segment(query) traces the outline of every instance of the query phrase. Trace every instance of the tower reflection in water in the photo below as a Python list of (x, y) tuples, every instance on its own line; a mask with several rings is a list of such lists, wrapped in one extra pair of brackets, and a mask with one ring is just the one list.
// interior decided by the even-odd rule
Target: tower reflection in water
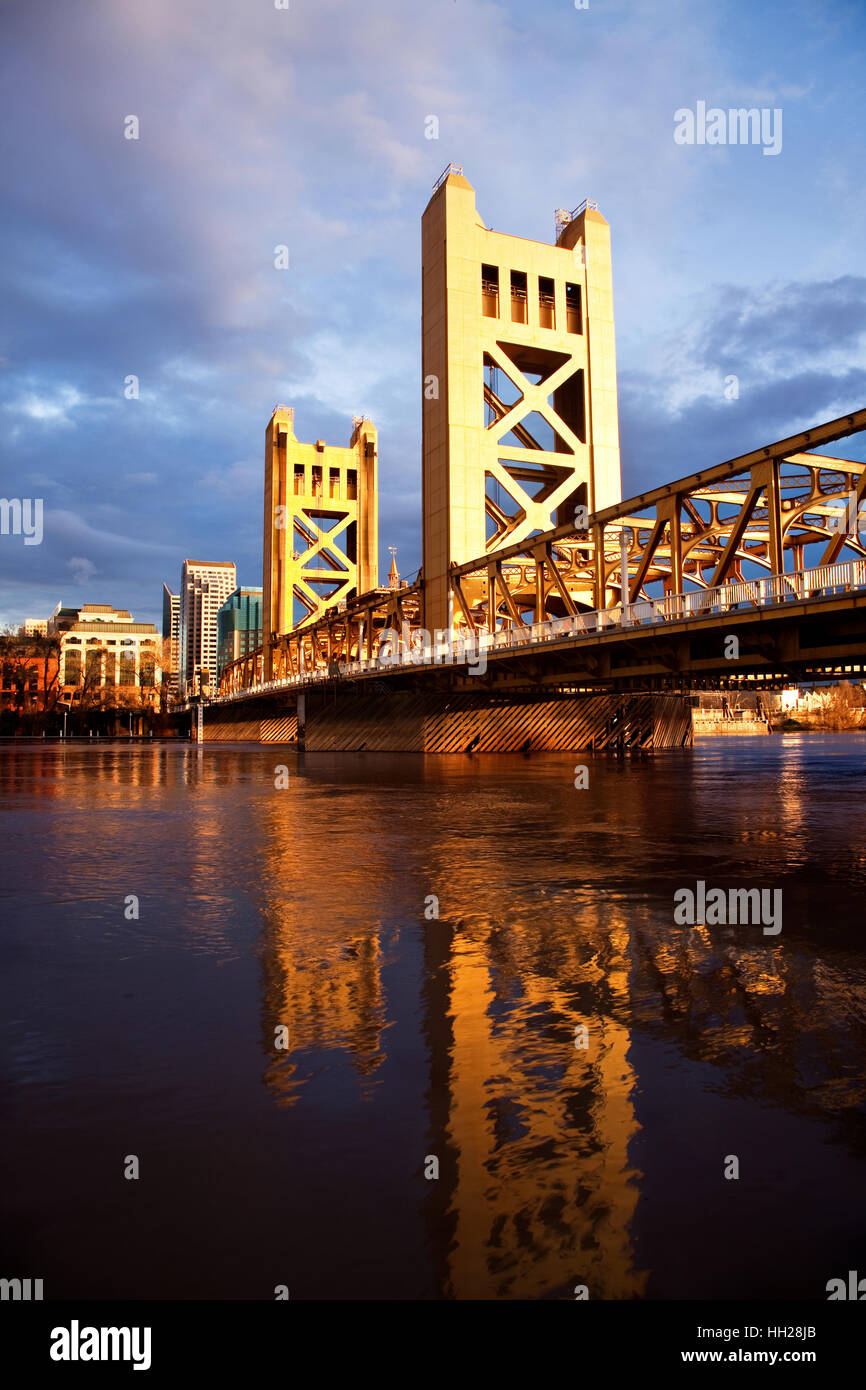
[[(364, 795), (363, 848), (359, 849), (358, 796), (306, 778), (297, 788), (304, 808), (294, 815), (283, 802), (264, 807), (258, 827), (265, 920), (263, 1046), (274, 1056), (264, 1076), (279, 1105), (295, 1104), (322, 1073), (300, 1060), (310, 1053), (348, 1051), (363, 1085), (373, 1083), (385, 1057), (391, 1021), (383, 967), (408, 933), (420, 938), (419, 1019), (427, 1050), (428, 1155), (438, 1158), (439, 1180), (418, 1183), (440, 1292), (459, 1297), (570, 1295), (577, 1277), (599, 1297), (623, 1298), (642, 1294), (646, 1276), (634, 1266), (628, 1230), (639, 1194), (627, 1149), (636, 1127), (628, 1025), (629, 932), (620, 906), (539, 899), (533, 873), (519, 870), (516, 882), (507, 838), (479, 837), (476, 854), (452, 814), (466, 788), (457, 759), (457, 787), (450, 784), (455, 768), (418, 766), (418, 780), (429, 783), (423, 837), (399, 831), (399, 771), (393, 766), (394, 797)], [(395, 904), (415, 903), (416, 921), (394, 921)], [(511, 811), (532, 818), (531, 795), (525, 787)], [(289, 1027), (289, 1051), (274, 1051), (275, 1031)], [(424, 916), (431, 893), (439, 899), (439, 919)], [(402, 863), (392, 856), (398, 836)]]
[[(573, 791), (564, 759), (500, 762), (380, 760), (335, 788), (333, 767), (313, 762), (298, 783), (296, 813), (268, 804), (260, 824), (266, 992), (262, 1039), (269, 1048), (280, 1021), (292, 1028), (292, 1052), (269, 1065), (267, 1080), (281, 1104), (322, 1082), (302, 1061), (308, 1048), (345, 1049), (368, 1086), (387, 1058), (389, 1028), (414, 1007), (425, 1044), (426, 1153), (439, 1159), (439, 1180), (418, 1184), (437, 1292), (455, 1297), (573, 1297), (576, 1284), (586, 1284), (592, 1298), (630, 1298), (652, 1292), (636, 1215), (646, 1193), (651, 1227), (660, 1184), (672, 1187), (677, 1136), (664, 1134), (659, 1100), (693, 1136), (708, 1175), (664, 1198), (697, 1234), (706, 1220), (719, 1237), (729, 1218), (720, 1172), (725, 1149), (703, 1156), (701, 1127), (712, 1122), (714, 1095), (728, 1103), (724, 1132), (758, 1136), (756, 1103), (782, 1138), (786, 1116), (845, 1121), (836, 1140), (856, 1148), (856, 1111), (866, 1095), (862, 1046), (854, 1021), (863, 1016), (863, 967), (850, 949), (852, 893), (865, 878), (862, 838), (830, 796), (824, 827), (795, 743), (756, 781), (732, 779), (723, 754), (717, 771), (709, 754), (699, 776), (679, 776), (675, 761), (636, 769), (597, 765), (591, 802)], [(703, 875), (719, 886), (782, 885), (786, 927), (777, 939), (739, 928), (676, 927), (672, 917), (673, 891)], [(781, 1241), (796, 1219), (796, 1172), (787, 1191), (764, 1161), (761, 1179), (730, 1212), (740, 1240)], [(417, 946), (417, 994), (407, 1003), (406, 959), (410, 946)], [(654, 1267), (671, 1263), (658, 1224), (649, 1241)], [(836, 901), (835, 936), (815, 907), (829, 893)], [(702, 1067), (699, 1097), (685, 1090), (693, 1063)], [(429, 894), (439, 898), (439, 920), (423, 917)], [(579, 1026), (588, 1026), (588, 1049), (574, 1047)], [(651, 1155), (653, 1186), (635, 1157)], [(395, 1124), (408, 1097), (394, 1092)], [(738, 1288), (722, 1259), (720, 1277)]]

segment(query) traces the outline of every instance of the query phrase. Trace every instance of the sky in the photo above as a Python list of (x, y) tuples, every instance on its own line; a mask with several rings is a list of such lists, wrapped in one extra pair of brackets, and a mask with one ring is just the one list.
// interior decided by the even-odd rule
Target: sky
[[(379, 430), (381, 575), (395, 544), (402, 576), (413, 578), (421, 561), (420, 219), (438, 175), (450, 161), (462, 164), (486, 224), (514, 235), (553, 242), (555, 210), (593, 197), (611, 226), (624, 498), (866, 404), (866, 7), (861, 0), (622, 0), (536, 0), (530, 4), (464, 0), (96, 0), (0, 0), (0, 158), (5, 196), (0, 239), (0, 494), (44, 501), (42, 544), (0, 534), (0, 626), (84, 603), (109, 603), (161, 624), (162, 581), (177, 591), (183, 558), (236, 561), (240, 583), (260, 585), (264, 430), (275, 403), (294, 406), (297, 438), (347, 445), (354, 415), (369, 414)], [(677, 143), (675, 113), (698, 106), (781, 110), (781, 146)], [(276, 269), (275, 247), (288, 247), (288, 268)]]

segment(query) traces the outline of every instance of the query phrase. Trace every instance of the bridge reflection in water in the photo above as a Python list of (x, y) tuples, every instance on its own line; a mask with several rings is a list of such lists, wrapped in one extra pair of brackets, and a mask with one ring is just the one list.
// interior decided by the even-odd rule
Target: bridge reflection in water
[[(409, 1098), (399, 1085), (388, 1107), (390, 1126), (399, 1129), (402, 1105), (425, 1104), (426, 1130), (411, 1179), (425, 1212), (433, 1294), (459, 1297), (569, 1297), (583, 1283), (593, 1298), (638, 1298), (682, 1279), (681, 1297), (709, 1282), (721, 1296), (740, 1296), (737, 1262), (757, 1238), (776, 1258), (786, 1224), (822, 1225), (820, 1211), (802, 1217), (789, 1191), (772, 1193), (781, 1154), (754, 1169), (754, 1138), (775, 1130), (758, 1124), (750, 1143), (751, 1107), (776, 1106), (811, 1119), (849, 1117), (866, 1097), (863, 1046), (845, 1024), (863, 1001), (863, 970), (816, 933), (815, 896), (820, 891), (809, 844), (808, 781), (790, 742), (781, 758), (778, 798), (758, 780), (756, 796), (774, 801), (774, 814), (728, 783), (723, 759), (704, 786), (677, 759), (663, 768), (596, 769), (592, 810), (582, 807), (562, 758), (543, 759), (528, 778), (518, 762), (479, 770), (448, 759), (434, 767), (378, 757), (375, 793), (365, 771), (333, 800), (336, 763), (314, 758), (302, 773), (305, 814), (296, 818), (270, 806), (259, 822), (264, 920), (263, 1045), (271, 1049), (276, 1025), (292, 1019), (292, 1052), (267, 1066), (266, 1080), (279, 1106), (303, 1106), (325, 1081), (314, 1055), (349, 1053), (356, 1071), (358, 1103), (396, 1085), (388, 1038), (405, 1000), (405, 979), (396, 987), (407, 936), (418, 944), (419, 1022), (426, 1048), (424, 1094)], [(785, 929), (780, 940), (764, 938), (758, 928), (674, 928), (670, 906), (673, 886), (710, 872), (714, 885), (740, 884), (747, 862), (749, 883), (785, 884)], [(679, 1076), (693, 1064), (706, 1072), (700, 1087), (728, 1096), (726, 1120), (713, 1119), (701, 1146), (702, 1095), (678, 1096)], [(692, 1223), (704, 1272), (664, 1268), (680, 1260), (660, 1229), (673, 1208), (677, 1225)], [(751, 1166), (740, 1190), (723, 1180), (723, 1158), (732, 1150)], [(666, 1190), (654, 1211), (640, 1213), (641, 1194)], [(423, 1180), (425, 1155), (439, 1158), (439, 1181)], [(440, 920), (423, 918), (429, 894), (439, 896)], [(863, 844), (848, 865), (862, 884)], [(576, 1029), (588, 1025), (589, 1049), (575, 1048)], [(680, 1172), (684, 1147), (700, 1169)], [(364, 811), (364, 849), (358, 853), (358, 813)], [(657, 1127), (663, 1111), (674, 1121), (668, 1134)], [(664, 1172), (687, 1184), (676, 1193)], [(848, 875), (838, 845), (840, 882)], [(394, 861), (398, 823), (401, 863)], [(791, 1276), (779, 1268), (777, 1288)]]

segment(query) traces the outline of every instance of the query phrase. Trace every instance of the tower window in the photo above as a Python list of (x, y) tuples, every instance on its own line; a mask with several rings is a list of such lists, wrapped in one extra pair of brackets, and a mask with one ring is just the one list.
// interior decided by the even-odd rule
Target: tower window
[(481, 271), (482, 307), (482, 312), (485, 316), (498, 317), (499, 313), (499, 272), (498, 267), (484, 264)]
[(554, 283), (552, 278), (544, 277), (539, 277), (538, 285), (539, 289), (539, 327), (553, 329), (555, 325), (555, 310)]
[(581, 296), (581, 290), (579, 286), (571, 284), (566, 284), (566, 328), (568, 332), (577, 333), (582, 332)]
[(512, 271), (510, 276), (511, 286), (511, 322), (527, 323), (528, 319), (527, 308), (527, 277), (526, 272)]

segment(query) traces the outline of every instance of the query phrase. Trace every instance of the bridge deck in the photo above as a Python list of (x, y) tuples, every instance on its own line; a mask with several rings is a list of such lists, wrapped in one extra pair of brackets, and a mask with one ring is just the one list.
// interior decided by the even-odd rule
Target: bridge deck
[[(775, 618), (795, 627), (814, 616), (859, 610), (855, 633), (842, 635), (828, 629), (826, 643), (813, 649), (815, 661), (840, 659), (859, 669), (858, 658), (866, 659), (866, 611), (866, 560), (855, 560), (627, 604), (625, 611), (619, 606), (480, 635), (473, 649), (443, 641), (414, 649), (409, 641), (401, 650), (377, 658), (331, 664), (296, 676), (262, 683), (213, 698), (209, 705), (224, 705), (268, 695), (330, 686), (336, 682), (382, 680), (401, 675), (448, 671), (454, 674), (483, 674), (482, 668), (507, 662), (519, 683), (520, 666), (534, 666), (532, 684), (537, 687), (562, 681), (556, 656), (608, 645), (688, 637), (690, 633), (726, 632)], [(719, 653), (685, 659), (689, 670), (734, 670), (737, 663)], [(614, 678), (611, 668), (594, 670), (591, 658), (585, 674), (589, 684)], [(791, 662), (794, 658), (788, 642), (788, 653), (766, 651), (763, 662), (772, 666), (774, 657)], [(674, 670), (683, 662), (662, 658), (661, 669)], [(619, 674), (625, 679), (635, 672), (621, 665)], [(646, 664), (646, 656), (637, 662), (636, 671)]]

